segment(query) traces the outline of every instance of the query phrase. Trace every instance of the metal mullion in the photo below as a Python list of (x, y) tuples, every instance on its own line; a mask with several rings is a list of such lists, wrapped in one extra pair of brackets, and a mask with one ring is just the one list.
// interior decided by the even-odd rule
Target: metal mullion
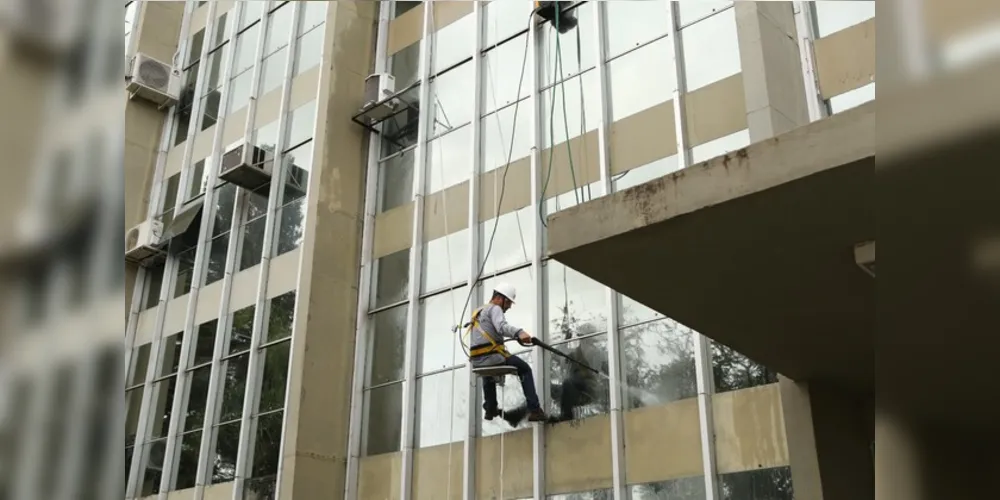
[[(195, 341), (194, 329), (195, 315), (207, 253), (206, 239), (209, 235), (214, 197), (205, 195), (201, 201), (203, 205), (196, 247), (184, 327), (184, 332), (177, 372), (176, 387), (172, 404), (171, 417), (167, 433), (159, 496), (159, 500), (166, 500), (168, 492), (172, 490), (174, 485), (174, 468), (177, 456), (177, 439), (182, 419), (178, 418), (187, 404), (188, 397), (187, 382), (188, 376), (187, 367)], [(179, 212), (182, 200), (187, 197), (186, 188), (192, 170), (190, 162), (193, 151), (194, 137), (200, 127), (190, 127), (185, 152), (184, 168), (182, 175), (175, 214)], [(207, 60), (209, 47), (203, 45), (201, 59), (207, 63), (199, 65), (199, 72), (195, 95), (201, 94), (205, 86), (205, 79), (208, 68)], [(214, 33), (218, 20), (215, 16), (218, 4), (213, 1), (209, 6), (206, 33)], [(217, 162), (212, 162), (210, 170), (202, 173), (212, 179), (216, 176)], [(191, 109), (199, 109), (199, 114), (192, 114), (192, 123), (199, 123), (195, 116), (200, 116), (200, 107), (201, 97)], [(216, 132), (216, 137), (221, 136), (221, 127)]]
[[(291, 81), (295, 59), (292, 54), (285, 62), (281, 99), (279, 107), (279, 133), (275, 149), (280, 153), (275, 154), (266, 213), (265, 229), (262, 247), (262, 258), (259, 272), (257, 293), (250, 352), (248, 363), (248, 373), (243, 410), (235, 478), (234, 499), (242, 499), (249, 466), (254, 453), (252, 437), (255, 433), (255, 422), (252, 417), (260, 393), (260, 380), (263, 375), (263, 365), (260, 361), (260, 347), (264, 334), (265, 314), (269, 314), (269, 305), (267, 299), (267, 292), (271, 257), (275, 246), (276, 210), (282, 194), (282, 156), (289, 119), (288, 107), (290, 103)], [(293, 3), (292, 26), (289, 32), (289, 45), (295, 42), (299, 25), (299, 15), (302, 5), (298, 2)], [(270, 34), (266, 33), (260, 38), (265, 39)]]
[(253, 127), (255, 120), (258, 100), (261, 87), (261, 80), (263, 68), (263, 53), (266, 47), (267, 29), (267, 21), (271, 6), (275, 0), (263, 0), (267, 3), (259, 21), (261, 24), (260, 35), (258, 36), (257, 45), (254, 58), (254, 66), (248, 70), (252, 72), (252, 77), (249, 101), (247, 107), (247, 114), (244, 128), (243, 139), (245, 143), (249, 143), (252, 139)]
[(377, 314), (409, 304), (409, 298), (401, 301), (395, 302), (388, 305), (378, 307), (367, 311), (366, 315), (373, 315)]
[[(482, 140), (485, 88), (483, 79), (484, 59), (481, 47), (485, 39), (486, 17), (483, 2), (474, 2), (474, 17), (475, 31), (473, 39), (473, 81), (472, 152), (469, 182), (468, 237), (469, 257), (467, 302), (469, 307), (478, 302), (479, 296), (479, 241), (480, 237), (479, 208), (480, 172), (482, 168)], [(466, 412), (469, 416), (463, 441), (463, 449), (462, 496), (463, 500), (476, 500), (476, 442), (479, 419), (471, 417), (477, 414), (478, 392), (478, 379), (472, 372), (471, 363), (465, 362), (468, 394)], [(463, 318), (459, 317), (457, 329), (457, 341), (461, 341)], [(449, 485), (452, 471), (449, 463)], [(459, 365), (453, 368), (456, 371), (463, 368)], [(452, 437), (453, 428), (449, 428), (449, 436)], [(462, 311), (466, 309), (467, 304), (463, 303)], [(452, 413), (456, 412), (457, 408), (452, 408)]]
[[(540, 86), (542, 62), (538, 55), (544, 47), (539, 32), (539, 24), (531, 21), (528, 36), (530, 70), (530, 99), (531, 125), (533, 145), (531, 149), (530, 162), (532, 207), (544, 203), (540, 200), (542, 191), (541, 184), (541, 162), (540, 147), (543, 142), (542, 138)], [(545, 432), (544, 425), (534, 425), (532, 429), (533, 451), (532, 459), (533, 499), (538, 500), (545, 500), (545, 468), (544, 464)], [(546, 290), (542, 262), (544, 235), (542, 220), (538, 217), (532, 217), (532, 230), (535, 236), (531, 259), (531, 267), (534, 271), (534, 291), (539, 305), (545, 300)], [(545, 358), (539, 350), (532, 358), (535, 382), (540, 404), (543, 409), (547, 407), (548, 393), (547, 389), (548, 381)], [(546, 308), (538, 307), (532, 327), (536, 336), (545, 341)]]
[[(416, 155), (414, 162), (413, 189), (413, 219), (412, 242), (409, 263), (409, 279), (407, 323), (404, 353), (404, 371), (401, 434), (401, 457), (400, 500), (409, 500), (412, 496), (411, 487), (412, 481), (416, 383), (416, 356), (418, 348), (419, 320), (419, 299), (423, 254), (423, 231), (424, 197), (427, 160), (428, 120), (428, 106), (424, 105), (419, 113)], [(429, 78), (434, 38), (432, 34), (435, 0), (427, 0), (424, 4), (423, 33), (420, 49), (420, 86), (418, 102), (428, 103), (430, 99), (430, 85)]]
[(816, 121), (828, 115), (828, 108), (821, 95), (816, 67), (814, 49), (814, 42), (816, 38), (815, 21), (815, 8), (812, 2), (796, 1), (793, 5), (794, 16), (797, 30), (797, 37), (803, 81), (805, 86), (805, 94), (810, 122)]
[(685, 69), (683, 47), (679, 26), (679, 5), (672, 1), (668, 1), (668, 15), (671, 31), (668, 40), (676, 77), (676, 86), (673, 92), (673, 107), (676, 136), (677, 162), (680, 170), (689, 166), (691, 155), (688, 145), (688, 134), (686, 120), (686, 97), (687, 91), (685, 79)]
[(735, 8), (735, 1), (733, 3), (717, 11), (708, 14), (687, 23), (679, 24), (678, 30), (685, 29), (695, 24), (699, 23), (717, 15), (721, 14), (727, 10)]

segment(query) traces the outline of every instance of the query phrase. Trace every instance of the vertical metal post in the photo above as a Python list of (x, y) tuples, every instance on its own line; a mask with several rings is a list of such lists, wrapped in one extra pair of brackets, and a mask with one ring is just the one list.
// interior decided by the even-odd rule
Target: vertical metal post
[(411, 496), (416, 388), (417, 382), (416, 373), (419, 327), (419, 300), (423, 255), (423, 223), (428, 129), (428, 103), (430, 99), (430, 67), (434, 48), (432, 39), (435, 28), (433, 21), (435, 5), (433, 0), (424, 1), (423, 33), (420, 49), (420, 79), (419, 102), (424, 104), (421, 109), (418, 124), (417, 145), (415, 151), (413, 182), (413, 226), (409, 264), (409, 298), (404, 356), (404, 368), (401, 440), (401, 467), (400, 490), (401, 500), (409, 500)]
[[(263, 60), (266, 44), (268, 32), (268, 25), (269, 13), (274, 5), (275, 0), (263, 0), (267, 3), (261, 14), (259, 35), (254, 60), (254, 66), (252, 70), (251, 90), (248, 104), (243, 136), (244, 140), (248, 143), (253, 140), (252, 134), (253, 134), (256, 112), (261, 90), (261, 79), (263, 72)], [(239, 20), (236, 25), (239, 26)]]
[[(379, 153), (381, 149), (381, 134), (370, 132), (369, 137), (364, 205), (360, 268), (359, 273), (358, 303), (354, 352), (354, 371), (352, 385), (345, 494), (345, 500), (357, 500), (362, 438), (365, 431), (362, 419), (364, 403), (364, 384), (366, 379), (368, 346), (370, 294), (372, 284), (373, 250), (379, 171)], [(392, 2), (384, 0), (379, 3), (379, 13), (375, 54), (375, 73), (385, 72), (387, 68), (388, 29), (392, 6)]]
[[(469, 266), (468, 291), (469, 310), (481, 299), (478, 292), (480, 234), (479, 213), (480, 175), (482, 159), (483, 114), (485, 93), (484, 88), (482, 46), (485, 40), (486, 18), (483, 3), (474, 2), (475, 27), (473, 59), (474, 84), (472, 131), (473, 135), (471, 168), (469, 182), (468, 229)], [(466, 414), (469, 415), (463, 449), (463, 500), (476, 500), (475, 471), (477, 428), (479, 423), (477, 406), (479, 389), (478, 378), (472, 374), (471, 364), (466, 363), (468, 393)], [(453, 342), (459, 342), (463, 333), (460, 325), (465, 322), (465, 318), (460, 317), (458, 335)]]
[[(624, 410), (622, 388), (623, 374), (622, 370), (623, 360), (621, 338), (619, 323), (617, 293), (611, 287), (605, 287), (605, 294), (608, 334), (607, 334), (609, 367), (610, 415), (612, 459), (612, 490), (615, 500), (627, 500), (628, 492), (626, 487)], [(598, 109), (598, 154), (602, 195), (607, 196), (613, 194), (613, 183), (610, 171), (609, 138), (610, 116), (609, 80), (607, 62), (607, 14), (605, 2), (594, 2), (595, 14), (596, 51), (600, 105)]]
[(797, 32), (797, 36), (803, 81), (805, 86), (805, 93), (810, 122), (816, 121), (823, 118), (827, 115), (827, 107), (820, 93), (814, 55), (815, 25), (815, 7), (813, 2), (797, 1), (793, 5), (793, 9)]
[[(531, 149), (531, 185), (532, 207), (545, 202), (541, 199), (542, 193), (541, 146), (543, 142), (541, 121), (540, 76), (542, 60), (538, 56), (543, 46), (538, 24), (532, 19), (528, 32), (530, 52), (528, 63), (530, 67), (530, 79), (531, 125), (533, 145)], [(542, 306), (546, 301), (545, 271), (542, 257), (545, 241), (545, 232), (540, 217), (532, 217), (532, 226), (535, 244), (532, 250), (531, 270), (533, 270), (537, 309), (532, 334), (544, 340), (548, 340), (544, 332), (547, 322), (546, 308)], [(538, 500), (545, 500), (545, 425), (533, 425), (533, 499)], [(536, 350), (532, 358), (536, 388), (542, 408), (548, 408), (548, 380), (545, 357), (542, 351)]]
[(668, 1), (668, 14), (671, 31), (667, 38), (672, 56), (672, 63), (675, 67), (676, 81), (676, 86), (673, 92), (673, 105), (677, 150), (677, 163), (680, 170), (690, 165), (691, 154), (689, 149), (686, 119), (686, 98), (687, 90), (682, 38), (680, 31), (679, 6), (676, 2)]
[[(286, 129), (288, 125), (289, 106), (291, 89), (290, 81), (294, 66), (294, 44), (296, 40), (299, 26), (298, 22), (301, 3), (293, 2), (284, 7), (293, 9), (292, 26), (289, 32), (289, 56), (285, 64), (279, 109), (278, 134), (271, 177), (262, 248), (262, 259), (259, 269), (258, 282), (253, 323), (251, 344), (248, 361), (247, 378), (242, 415), (234, 488), (234, 500), (241, 500), (244, 496), (245, 483), (249, 476), (254, 450), (254, 442), (253, 438), (256, 433), (256, 422), (253, 415), (257, 407), (263, 371), (260, 346), (263, 342), (266, 316), (269, 312), (267, 305), (267, 292), (271, 259), (275, 247), (274, 242), (277, 225), (277, 210), (280, 205), (283, 192), (283, 173), (284, 169), (282, 152), (285, 147)], [(270, 13), (264, 13), (261, 22), (267, 22), (270, 17)], [(264, 23), (265, 30), (260, 39), (266, 39), (269, 34)], [(254, 116), (248, 116), (248, 120), (253, 120)]]

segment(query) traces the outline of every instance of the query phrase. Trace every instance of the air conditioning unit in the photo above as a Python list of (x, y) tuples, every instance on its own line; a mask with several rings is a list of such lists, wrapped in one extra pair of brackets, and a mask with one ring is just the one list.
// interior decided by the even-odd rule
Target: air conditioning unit
[(181, 82), (180, 71), (170, 64), (152, 58), (142, 53), (136, 53), (130, 61), (126, 69), (126, 88), (130, 95), (140, 97), (163, 107), (168, 107), (176, 104), (179, 98)]
[(266, 150), (251, 144), (244, 143), (223, 154), (220, 166), (220, 179), (249, 190), (255, 190), (270, 184), (274, 160), (274, 152)]
[(155, 219), (151, 219), (133, 228), (126, 233), (125, 240), (125, 253), (126, 261), (142, 264), (155, 257), (163, 256), (163, 252), (160, 247), (163, 233), (163, 226), (162, 221)]
[(58, 0), (7, 0), (0, 3), (0, 28), (9, 35), (12, 43), (20, 49), (45, 57), (61, 58), (66, 56), (80, 41), (84, 33), (80, 6), (83, 2)]
[(390, 99), (395, 93), (396, 89), (394, 76), (386, 73), (377, 73), (366, 77), (365, 102), (362, 108), (366, 117), (373, 123), (379, 122), (392, 115), (398, 105), (397, 99)]

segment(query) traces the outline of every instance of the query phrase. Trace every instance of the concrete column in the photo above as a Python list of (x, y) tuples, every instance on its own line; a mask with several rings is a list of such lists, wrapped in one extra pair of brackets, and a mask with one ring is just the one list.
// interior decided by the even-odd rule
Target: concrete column
[(735, 2), (735, 11), (747, 110), (747, 118), (751, 142), (762, 141), (809, 123), (808, 109), (806, 101), (792, 2)]
[(359, 279), (360, 246), (362, 236), (367, 142), (365, 130), (349, 120), (363, 101), (364, 80), (372, 68), (377, 2), (329, 2), (322, 66), (324, 73), (320, 75), (313, 169), (310, 177), (299, 280), (300, 305), (296, 320), (290, 366), (282, 465), (280, 499), (334, 497), (343, 496), (346, 480)]

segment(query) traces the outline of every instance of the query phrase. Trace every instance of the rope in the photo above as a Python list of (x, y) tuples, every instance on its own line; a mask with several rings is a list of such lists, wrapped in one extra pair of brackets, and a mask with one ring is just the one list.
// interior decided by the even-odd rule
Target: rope
[[(505, 467), (504, 454), (505, 436), (506, 432), (501, 431), (500, 438), (500, 471), (499, 475), (500, 489), (499, 493), (500, 495), (500, 500), (504, 500), (504, 481)], [(506, 401), (505, 396), (505, 384), (499, 388), (501, 392), (500, 401), (502, 403)]]

